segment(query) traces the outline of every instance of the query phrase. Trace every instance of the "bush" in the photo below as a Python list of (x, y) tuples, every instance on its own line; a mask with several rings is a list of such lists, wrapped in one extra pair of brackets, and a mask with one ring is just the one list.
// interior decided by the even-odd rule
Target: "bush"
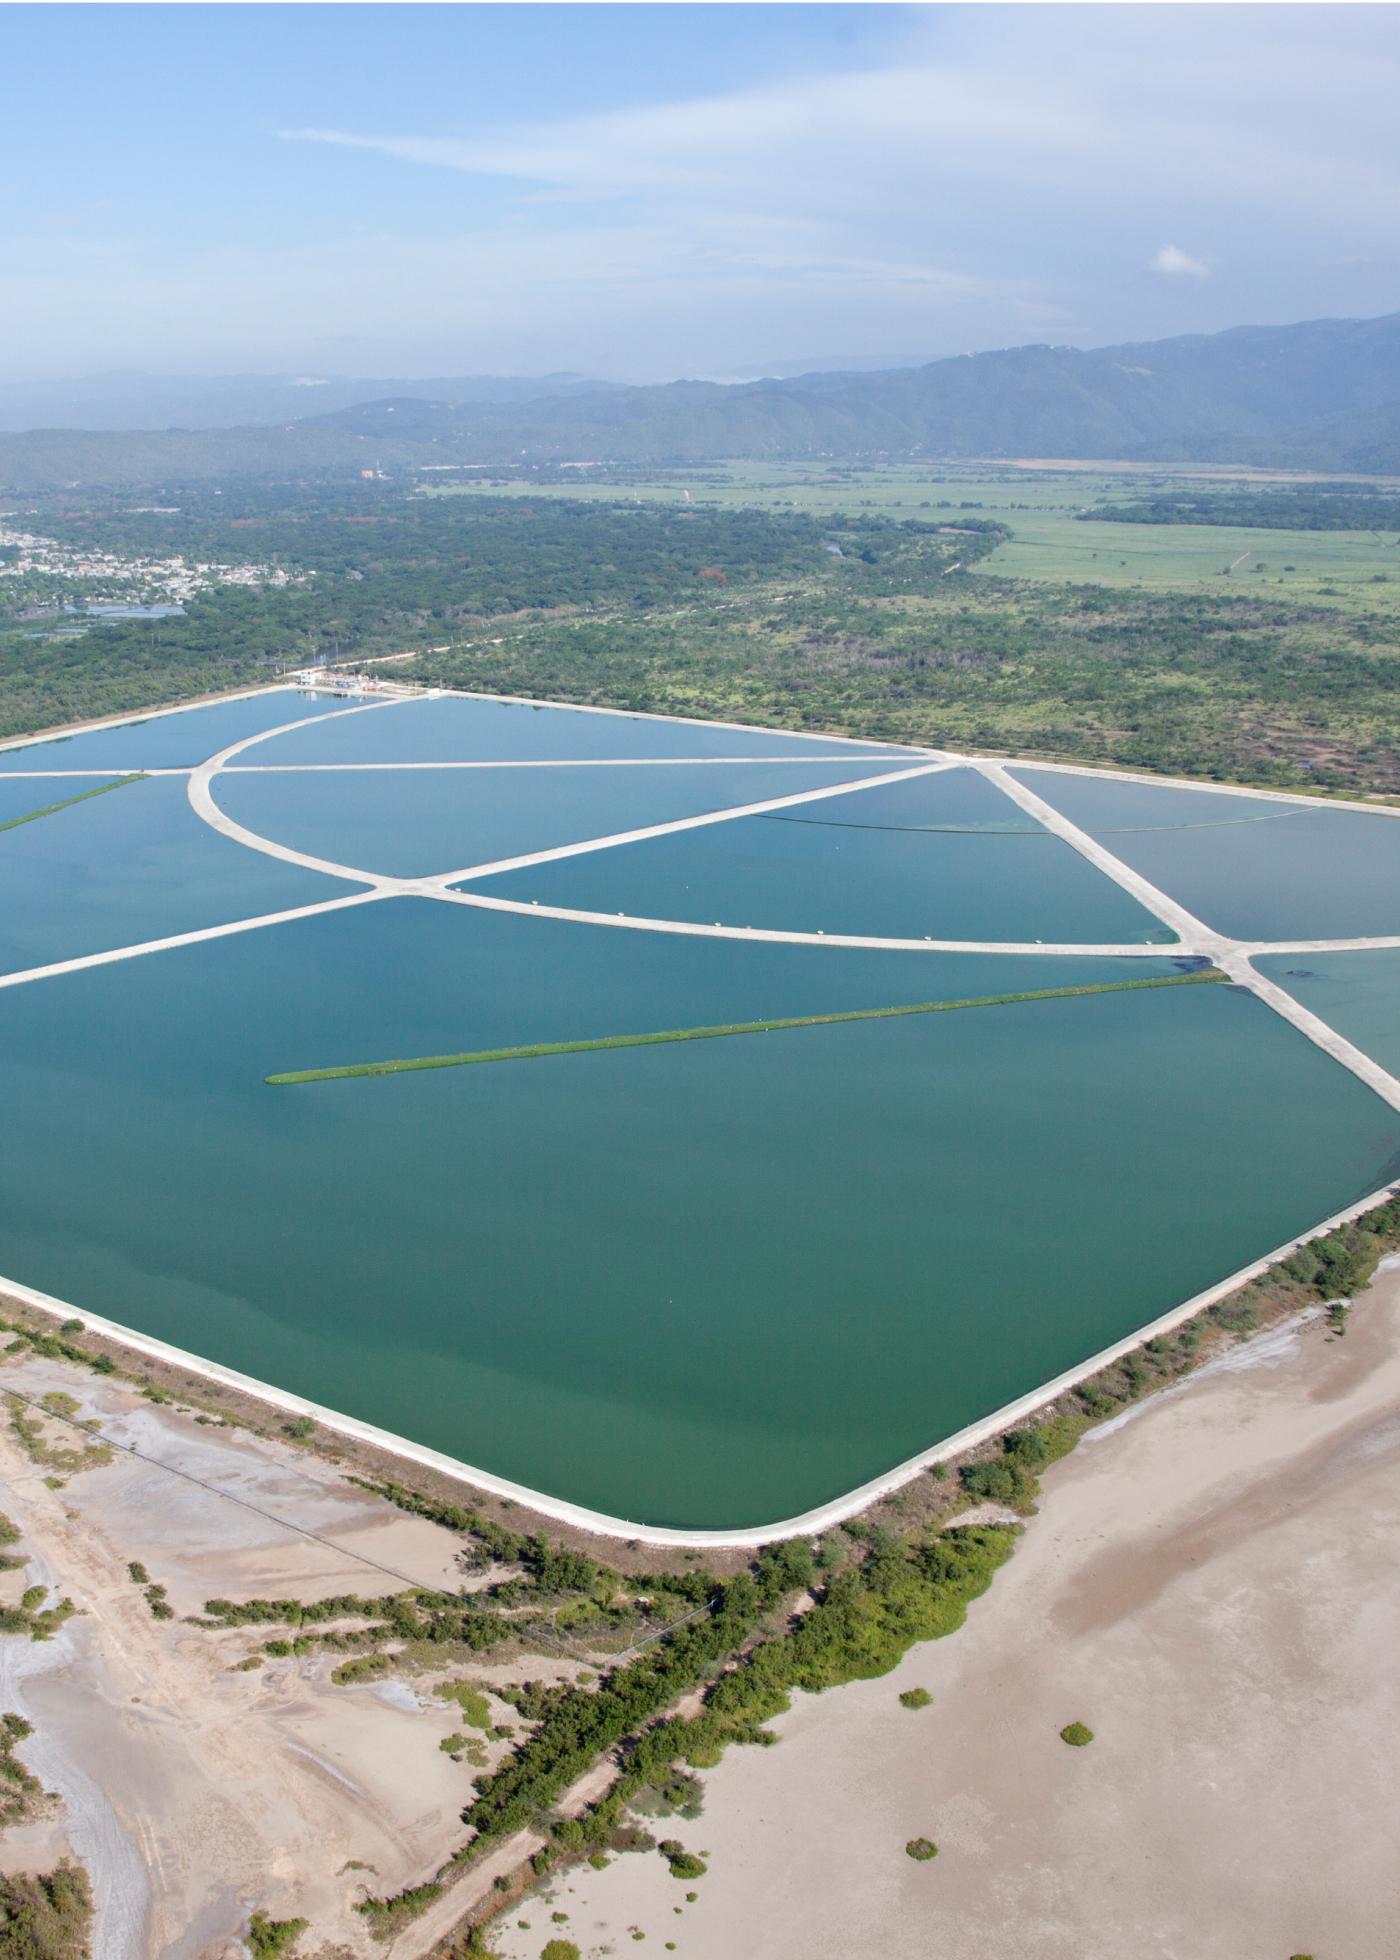
[(292, 1951), (301, 1935), (306, 1931), (309, 1922), (302, 1917), (279, 1922), (272, 1920), (264, 1912), (256, 1911), (252, 1915), (246, 1941), (249, 1951), (260, 1960), (281, 1960)]
[(905, 1848), (908, 1856), (917, 1861), (929, 1861), (938, 1855), (938, 1846), (926, 1837), (916, 1837), (908, 1842)]
[(924, 1708), (932, 1704), (933, 1697), (927, 1690), (921, 1687), (917, 1687), (900, 1693), (899, 1700), (901, 1705), (907, 1709), (916, 1710)]
[(372, 1937), (383, 1940), (390, 1939), (406, 1924), (426, 1911), (442, 1894), (442, 1884), (431, 1882), (407, 1889), (391, 1898), (372, 1897), (358, 1903), (354, 1909), (369, 1921)]
[(1060, 1731), (1060, 1738), (1067, 1744), (1074, 1747), (1085, 1747), (1094, 1740), (1093, 1732), (1084, 1724), (1074, 1721)]
[(541, 1960), (580, 1960), (580, 1950), (576, 1944), (566, 1939), (552, 1938), (541, 1951)]
[(80, 1960), (87, 1954), (92, 1910), (91, 1889), (85, 1872), (65, 1862), (49, 1873), (35, 1877), (0, 1875), (0, 1954), (14, 1960)]
[(672, 1877), (683, 1880), (691, 1880), (706, 1874), (708, 1868), (700, 1858), (686, 1851), (678, 1840), (669, 1839), (661, 1842), (659, 1849), (668, 1862)]

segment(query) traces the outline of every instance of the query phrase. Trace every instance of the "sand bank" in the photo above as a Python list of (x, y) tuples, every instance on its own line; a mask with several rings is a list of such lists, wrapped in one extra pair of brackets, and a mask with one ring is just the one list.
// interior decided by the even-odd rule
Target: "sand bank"
[[(960, 1635), (913, 1650), (893, 1675), (796, 1702), (773, 1750), (735, 1749), (707, 1776), (704, 1816), (676, 1832), (690, 1849), (712, 1853), (709, 1876), (686, 1886), (654, 1855), (623, 1857), (603, 1872), (572, 1871), (555, 1893), (492, 1928), (505, 1960), (534, 1960), (551, 1932), (566, 1932), (588, 1955), (622, 1951), (633, 1929), (693, 1960), (849, 1960), (953, 1960), (1230, 1960), (1307, 1953), (1356, 1960), (1393, 1960), (1400, 1917), (1400, 1848), (1396, 1828), (1400, 1687), (1393, 1664), (1400, 1577), (1400, 1275), (1392, 1266), (1361, 1303), (1343, 1340), (1316, 1317), (1267, 1333), (1249, 1371), (1216, 1369), (1180, 1392), (1145, 1401), (1131, 1419), (1048, 1472), (1040, 1514)], [(1097, 1733), (1089, 1749), (1065, 1748), (1057, 1731), (1077, 1719)], [(919, 1865), (903, 1849), (919, 1833), (937, 1841), (941, 1855)], [(916, 1684), (933, 1692), (933, 1707), (910, 1713), (896, 1696)]]

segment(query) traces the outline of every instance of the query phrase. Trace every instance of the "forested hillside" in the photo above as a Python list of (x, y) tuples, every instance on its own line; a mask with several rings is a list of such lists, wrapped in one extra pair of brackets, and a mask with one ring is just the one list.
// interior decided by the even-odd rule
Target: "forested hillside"
[(0, 437), (0, 489), (34, 490), (73, 481), (121, 484), (375, 467), (400, 470), (434, 464), (605, 461), (653, 464), (751, 457), (1036, 457), (1236, 462), (1369, 473), (1400, 472), (1400, 314), (1378, 319), (1256, 328), (1093, 350), (1038, 345), (944, 360), (914, 369), (808, 376), (735, 385), (680, 380), (666, 386), (589, 388), (513, 401), (399, 395), (280, 427), (128, 434), (50, 430)]

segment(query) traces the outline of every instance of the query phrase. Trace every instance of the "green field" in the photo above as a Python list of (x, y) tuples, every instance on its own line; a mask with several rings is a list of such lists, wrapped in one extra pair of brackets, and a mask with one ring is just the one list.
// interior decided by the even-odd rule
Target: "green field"
[(1392, 609), (1400, 598), (1400, 547), (1369, 532), (1291, 531), (1220, 526), (1128, 524), (1080, 520), (1067, 510), (1006, 514), (1013, 536), (977, 566), (979, 574), (1009, 578), (1181, 592), (1188, 591), (1281, 598), (1339, 599)]
[(680, 469), (632, 479), (615, 471), (550, 481), (453, 476), (425, 487), (431, 496), (513, 495), (581, 500), (760, 508), (821, 514), (876, 514), (957, 526), (960, 520), (1001, 521), (1012, 536), (976, 568), (981, 576), (1150, 591), (1245, 595), (1392, 610), (1400, 599), (1400, 548), (1395, 539), (1368, 531), (1256, 530), (1214, 525), (1096, 523), (1084, 515), (1103, 503), (1121, 503), (1185, 483), (1227, 491), (1234, 483), (1256, 487), (1275, 481), (1267, 472), (1238, 476), (1209, 471), (1028, 470), (1010, 465), (844, 467), (825, 470), (806, 464), (740, 462), (709, 469)]

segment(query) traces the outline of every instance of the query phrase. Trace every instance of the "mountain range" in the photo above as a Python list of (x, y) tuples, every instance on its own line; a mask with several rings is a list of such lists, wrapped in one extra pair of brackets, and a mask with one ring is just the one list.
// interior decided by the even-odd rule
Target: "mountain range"
[[(23, 491), (73, 481), (134, 484), (218, 476), (462, 464), (617, 462), (639, 465), (696, 464), (726, 459), (988, 459), (1024, 457), (1250, 464), (1361, 473), (1400, 473), (1400, 320), (1400, 314), (1367, 320), (1320, 320), (1285, 326), (1251, 327), (1092, 350), (1036, 345), (875, 372), (820, 372), (734, 384), (688, 381), (648, 386), (603, 385), (565, 376), (526, 381), (413, 382), (382, 395), (271, 425), (146, 431), (47, 429), (0, 437), (0, 486)], [(320, 389), (298, 388), (296, 406), (322, 406)]]

